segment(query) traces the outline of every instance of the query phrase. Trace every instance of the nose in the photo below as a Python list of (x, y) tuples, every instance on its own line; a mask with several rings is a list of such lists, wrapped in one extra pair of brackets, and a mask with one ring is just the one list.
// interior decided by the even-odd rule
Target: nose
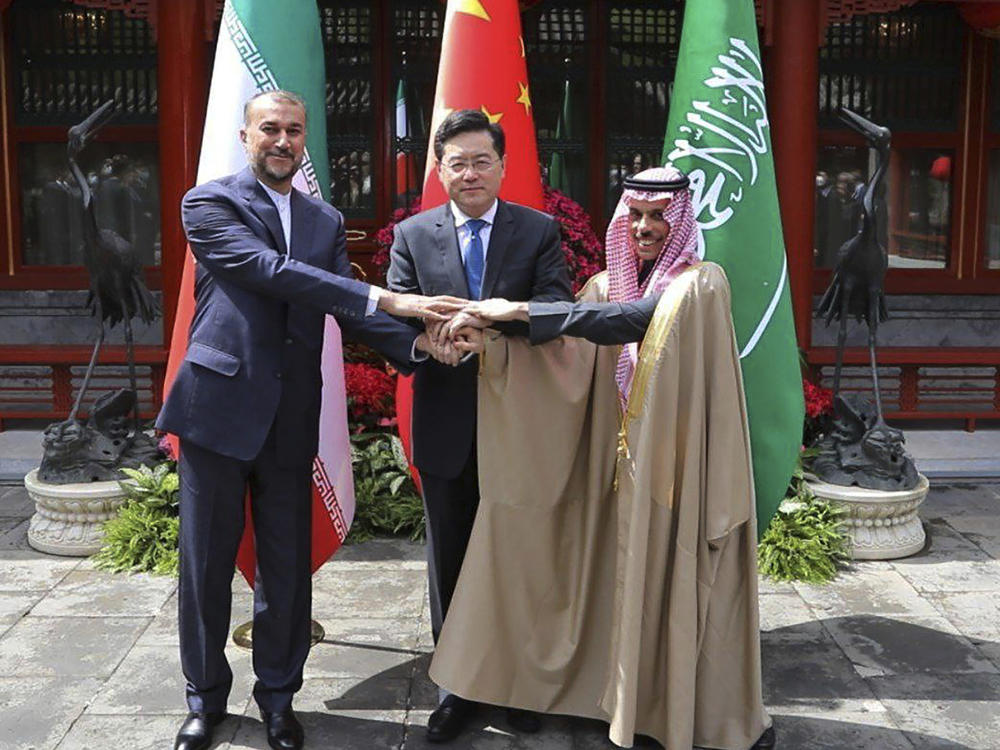
[(289, 145), (289, 140), (288, 135), (286, 131), (282, 130), (283, 131), (279, 131), (278, 137), (276, 143), (277, 146), (282, 147)]

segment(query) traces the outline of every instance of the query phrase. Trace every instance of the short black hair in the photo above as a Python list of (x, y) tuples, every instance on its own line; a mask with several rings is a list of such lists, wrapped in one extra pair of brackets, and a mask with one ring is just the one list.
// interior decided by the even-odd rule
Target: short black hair
[(488, 132), (491, 137), (494, 149), (499, 157), (503, 158), (505, 151), (505, 137), (502, 128), (497, 124), (492, 122), (482, 111), (473, 109), (465, 109), (452, 112), (442, 121), (434, 135), (434, 155), (439, 161), (443, 156), (445, 143), (459, 134), (470, 132)]
[(282, 89), (271, 89), (273, 90), (262, 91), (257, 93), (245, 102), (244, 107), (244, 125), (249, 125), (249, 117), (252, 104), (259, 99), (266, 97), (271, 98), (276, 101), (282, 101), (296, 105), (302, 108), (305, 114), (307, 111), (305, 100), (301, 96), (294, 92)]

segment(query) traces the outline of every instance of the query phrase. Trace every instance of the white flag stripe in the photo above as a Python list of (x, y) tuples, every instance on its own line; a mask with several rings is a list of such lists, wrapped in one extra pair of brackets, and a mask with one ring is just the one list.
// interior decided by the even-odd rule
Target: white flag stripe
[(746, 344), (743, 350), (739, 355), (739, 359), (743, 359), (751, 353), (766, 330), (777, 307), (786, 282), (787, 274), (787, 257), (783, 252), (782, 257), (783, 264), (779, 280), (775, 291), (766, 310), (753, 334)]
[[(246, 156), (237, 134), (243, 123), (243, 109), (245, 102), (258, 93), (281, 86), (256, 47), (250, 34), (227, 0), (219, 33), (202, 142), (197, 178), (198, 184), (240, 171), (247, 166)], [(323, 381), (321, 402), (319, 449), (317, 459), (320, 464), (319, 474), (325, 474), (332, 484), (339, 513), (329, 512), (341, 542), (350, 526), (355, 508), (353, 479), (350, 457), (341, 335), (339, 327), (332, 316), (326, 316), (321, 366)], [(322, 194), (307, 151), (302, 167), (292, 182), (296, 189), (320, 199)]]

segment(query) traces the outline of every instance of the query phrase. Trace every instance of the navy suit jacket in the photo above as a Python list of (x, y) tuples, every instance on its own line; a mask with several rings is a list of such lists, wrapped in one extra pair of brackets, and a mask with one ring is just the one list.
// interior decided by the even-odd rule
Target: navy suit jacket
[[(572, 300), (572, 291), (561, 246), (559, 225), (547, 214), (516, 204), (499, 201), (486, 255), (481, 298), (499, 297), (517, 301), (533, 299), (543, 301)], [(422, 471), (445, 479), (458, 476), (468, 458), (476, 431), (476, 413), (478, 358), (452, 368), (430, 360), (419, 368), (414, 376), (412, 426), (414, 464)], [(450, 204), (446, 203), (396, 224), (387, 281), (393, 291), (470, 298)], [(529, 334), (525, 323), (504, 324), (505, 333)]]
[(311, 462), (317, 450), (321, 381), (320, 365), (325, 313), (335, 315), (346, 337), (371, 345), (405, 373), (411, 371), (410, 353), (417, 331), (381, 312), (365, 318), (370, 285), (351, 279), (343, 217), (334, 207), (293, 189), (291, 195), (291, 249), (287, 249), (277, 209), (252, 173), (248, 170), (197, 186), (185, 195), (181, 208), (183, 225), (196, 261), (195, 306), (187, 352), (155, 426), (225, 456), (249, 461), (258, 454), (273, 423), (276, 427), (279, 462), (290, 465)]

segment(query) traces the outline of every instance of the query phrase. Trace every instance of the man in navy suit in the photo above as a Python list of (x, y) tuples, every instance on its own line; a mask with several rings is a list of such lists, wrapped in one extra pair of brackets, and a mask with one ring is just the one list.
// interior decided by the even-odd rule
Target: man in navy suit
[[(480, 299), (502, 297), (513, 300), (568, 301), (573, 295), (561, 247), (559, 226), (552, 217), (529, 208), (497, 199), (506, 165), (504, 131), (476, 109), (452, 112), (435, 132), (434, 145), (438, 176), (451, 200), (396, 225), (387, 280), (392, 291)], [(478, 362), (470, 360), (453, 369), (431, 361), (414, 375), (412, 425), (413, 461), (420, 472), (425, 507), (432, 630), (436, 641), (458, 578), (479, 501), (476, 449), (476, 397)], [(444, 695), (440, 705), (428, 720), (428, 740), (446, 742), (459, 734), (474, 706), (456, 695)], [(511, 711), (511, 724), (523, 731), (537, 730), (537, 716)], [(504, 324), (506, 333), (528, 335), (527, 326), (520, 322)]]
[(403, 372), (409, 372), (420, 351), (432, 351), (426, 335), (386, 314), (436, 319), (453, 308), (452, 302), (383, 291), (351, 278), (343, 217), (334, 207), (291, 188), (305, 152), (306, 114), (303, 101), (291, 92), (269, 91), (248, 101), (240, 134), (250, 166), (246, 170), (193, 188), (182, 200), (182, 221), (197, 264), (195, 288), (196, 302), (186, 355), (155, 426), (180, 437), (180, 546), (179, 631), (189, 710), (175, 743), (176, 750), (200, 750), (210, 745), (213, 727), (224, 718), (233, 674), (223, 653), (228, 635), (235, 559), (244, 524), (244, 494), (250, 488), (257, 554), (253, 625), (255, 693), (272, 749), (293, 750), (302, 746), (304, 733), (291, 708), (292, 696), (301, 687), (303, 666), (309, 649), (311, 602), (311, 465), (317, 450), (321, 385), (320, 366), (325, 314), (334, 314), (345, 334), (378, 350)]

